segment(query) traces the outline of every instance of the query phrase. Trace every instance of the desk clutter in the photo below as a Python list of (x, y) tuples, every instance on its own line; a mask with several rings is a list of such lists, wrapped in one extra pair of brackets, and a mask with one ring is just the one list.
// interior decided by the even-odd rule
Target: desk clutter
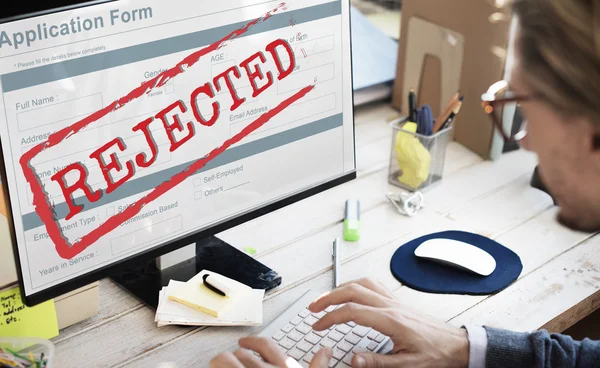
[(464, 98), (459, 92), (454, 95), (440, 116), (434, 117), (430, 106), (426, 105), (417, 108), (416, 94), (412, 89), (409, 94), (409, 113), (408, 117), (392, 123), (392, 127), (394, 130), (389, 170), (389, 183), (410, 191), (420, 190), (433, 184), (442, 178), (445, 160), (446, 149), (449, 141), (453, 123), (460, 111)]
[(262, 304), (265, 290), (261, 289), (253, 289), (241, 283), (209, 270), (204, 270), (186, 282), (171, 280), (168, 285), (160, 291), (158, 306), (155, 317), (155, 321), (159, 327), (170, 325), (205, 326), (257, 326), (262, 324), (263, 316)]

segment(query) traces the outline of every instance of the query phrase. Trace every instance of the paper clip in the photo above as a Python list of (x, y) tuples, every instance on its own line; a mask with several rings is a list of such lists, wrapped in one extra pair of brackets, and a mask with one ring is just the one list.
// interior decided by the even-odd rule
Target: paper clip
[(386, 194), (387, 199), (391, 202), (399, 213), (412, 217), (416, 215), (425, 205), (424, 201), (424, 197), (422, 193), (417, 191), (418, 192), (410, 193), (403, 192), (401, 193), (390, 193)]

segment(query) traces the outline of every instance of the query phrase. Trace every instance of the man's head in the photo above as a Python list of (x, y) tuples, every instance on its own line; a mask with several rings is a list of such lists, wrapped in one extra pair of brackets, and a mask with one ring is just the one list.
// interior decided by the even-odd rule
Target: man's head
[(560, 207), (559, 221), (570, 228), (587, 231), (600, 231), (600, 0), (514, 0), (513, 8), (519, 20), (519, 26), (515, 46), (516, 63), (510, 82), (511, 90), (518, 95), (536, 97), (521, 104), (521, 110), (527, 123), (527, 137), (521, 141), (523, 147), (536, 153), (539, 158), (540, 175)]

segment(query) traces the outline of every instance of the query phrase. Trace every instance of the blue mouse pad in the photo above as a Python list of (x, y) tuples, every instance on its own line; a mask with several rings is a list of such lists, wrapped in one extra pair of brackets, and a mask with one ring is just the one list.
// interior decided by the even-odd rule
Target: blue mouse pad
[[(523, 267), (519, 256), (511, 250), (488, 238), (477, 234), (458, 231), (447, 231), (424, 236), (411, 241), (401, 246), (394, 254), (391, 260), (391, 271), (395, 278), (407, 286), (420, 291), (432, 293), (478, 295), (486, 295), (498, 292), (505, 288), (517, 279), (521, 272)], [(496, 260), (496, 267), (493, 273), (486, 277), (417, 257), (413, 254), (417, 247), (427, 240), (436, 238), (445, 238), (464, 242), (475, 246), (489, 253)]]

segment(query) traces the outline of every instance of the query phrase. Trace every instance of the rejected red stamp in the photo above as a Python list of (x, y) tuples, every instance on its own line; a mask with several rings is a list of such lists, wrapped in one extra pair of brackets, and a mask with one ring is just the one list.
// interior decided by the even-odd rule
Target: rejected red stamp
[[(31, 160), (44, 150), (57, 145), (112, 112), (125, 106), (130, 102), (155, 89), (160, 87), (192, 66), (202, 57), (225, 46), (226, 42), (242, 35), (253, 26), (270, 18), (273, 13), (286, 8), (283, 3), (260, 18), (254, 20), (211, 45), (189, 55), (172, 68), (145, 82), (123, 97), (85, 118), (49, 136), (47, 140), (34, 147), (21, 156), (20, 164), (33, 194), (33, 203), (35, 210), (44, 224), (59, 256), (69, 259), (74, 257), (125, 221), (138, 214), (144, 207), (181, 183), (231, 146), (261, 127), (286, 108), (306, 95), (313, 89), (314, 85), (306, 86), (246, 126), (243, 130), (214, 149), (206, 156), (196, 161), (155, 188), (145, 196), (129, 206), (123, 211), (109, 218), (102, 224), (72, 244), (63, 234), (57, 218), (35, 170), (30, 164)], [(195, 102), (200, 93), (214, 99), (215, 91), (227, 88), (233, 100), (230, 110), (234, 111), (245, 102), (245, 98), (238, 97), (232, 82), (232, 77), (238, 79), (242, 77), (239, 68), (235, 65), (193, 91), (189, 98), (189, 108), (181, 99), (166, 107), (155, 116), (157, 121), (161, 121), (171, 144), (170, 150), (175, 151), (193, 137), (195, 130), (192, 126), (192, 121), (183, 124), (174, 114), (186, 111), (191, 108), (196, 122), (206, 127), (212, 126), (218, 120), (220, 108), (214, 101), (212, 116), (208, 118), (201, 114)], [(116, 137), (94, 152), (88, 157), (97, 161), (106, 182), (105, 196), (133, 177), (136, 167), (150, 167), (156, 158), (158, 148), (154, 143), (148, 126), (155, 118), (151, 117), (137, 124), (132, 130), (143, 132), (150, 149), (150, 157), (140, 152), (135, 158), (122, 165), (114, 153), (108, 156), (108, 163), (102, 154), (110, 148), (116, 147), (123, 152), (124, 146), (121, 137)], [(65, 219), (68, 220), (82, 211), (83, 207), (74, 203), (72, 196), (75, 191), (82, 190), (89, 202), (98, 201), (102, 195), (101, 190), (93, 191), (86, 182), (87, 173), (85, 167), (78, 161), (67, 166), (50, 178), (60, 185), (69, 210)], [(244, 71), (252, 87), (253, 92), (252, 97), (256, 97), (273, 85), (274, 77), (271, 71), (263, 73), (259, 66), (266, 62), (265, 54), (260, 50), (239, 64)], [(287, 41), (278, 39), (265, 46), (265, 52), (272, 57), (278, 72), (277, 78), (281, 80), (291, 74), (295, 65), (295, 58), (292, 50)], [(79, 172), (79, 179), (73, 185), (67, 185), (64, 179), (65, 175), (74, 171)], [(290, 65), (286, 69), (279, 58), (277, 48), (287, 52), (290, 57)], [(119, 181), (113, 182), (110, 171), (126, 173)], [(177, 140), (173, 134), (174, 130), (180, 133), (189, 132), (182, 138)], [(262, 86), (258, 87), (257, 81), (262, 81)], [(173, 116), (173, 121), (169, 121), (168, 116)]]

